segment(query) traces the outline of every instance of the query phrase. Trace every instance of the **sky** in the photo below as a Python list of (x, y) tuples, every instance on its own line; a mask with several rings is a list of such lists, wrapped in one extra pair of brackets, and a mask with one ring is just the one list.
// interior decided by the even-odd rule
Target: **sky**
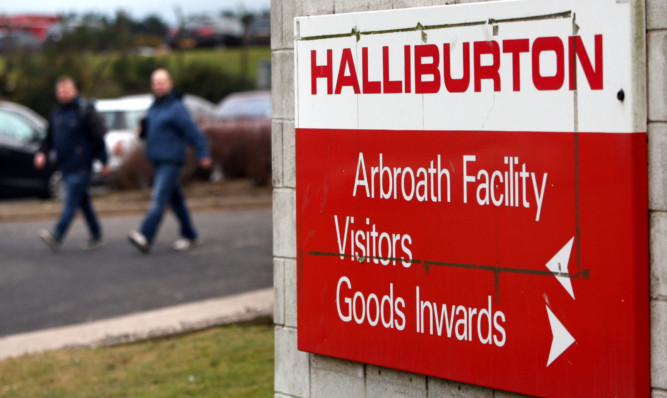
[(119, 9), (126, 11), (132, 18), (141, 19), (151, 14), (159, 16), (170, 25), (176, 23), (176, 7), (180, 7), (184, 15), (207, 13), (218, 13), (223, 10), (243, 11), (259, 11), (268, 10), (270, 6), (270, 0), (137, 0), (133, 1), (113, 0), (61, 0), (55, 1), (33, 0), (1, 0), (0, 5), (0, 14), (41, 13), (68, 13), (73, 12), (79, 14), (90, 12), (100, 13), (112, 16)]

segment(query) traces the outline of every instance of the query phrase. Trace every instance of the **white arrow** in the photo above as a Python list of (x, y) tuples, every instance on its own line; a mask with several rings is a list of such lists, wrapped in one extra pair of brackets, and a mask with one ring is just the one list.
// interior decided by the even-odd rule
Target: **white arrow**
[(574, 238), (573, 236), (568, 242), (546, 265), (546, 266), (551, 272), (561, 274), (568, 274), (568, 276), (555, 275), (556, 278), (570, 295), (574, 300), (575, 298), (570, 278), (569, 276), (568, 265), (572, 247)]
[(546, 306), (552, 332), (553, 338), (548, 360), (547, 367), (565, 351), (569, 346), (575, 342), (575, 340), (549, 308), (550, 307)]

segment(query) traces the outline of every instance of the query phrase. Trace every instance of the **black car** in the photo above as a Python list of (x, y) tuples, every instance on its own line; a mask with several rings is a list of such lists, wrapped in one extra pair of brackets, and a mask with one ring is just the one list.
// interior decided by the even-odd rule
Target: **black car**
[(43, 197), (63, 197), (64, 191), (61, 174), (57, 171), (54, 159), (50, 158), (43, 169), (37, 170), (33, 164), (33, 159), (39, 148), (41, 141), (45, 138), (47, 122), (40, 116), (31, 110), (21, 105), (9, 102), (0, 101), (0, 197), (4, 198), (20, 196), (39, 195)]

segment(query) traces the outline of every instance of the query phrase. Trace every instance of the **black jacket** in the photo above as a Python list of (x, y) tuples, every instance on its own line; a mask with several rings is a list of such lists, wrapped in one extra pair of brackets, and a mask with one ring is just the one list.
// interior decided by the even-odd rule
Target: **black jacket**
[(81, 110), (82, 100), (78, 97), (67, 104), (60, 104), (51, 115), (47, 131), (47, 138), (43, 141), (40, 151), (46, 153), (55, 148), (58, 167), (63, 173), (85, 171), (91, 171), (93, 159), (97, 157), (104, 165), (108, 161), (107, 154), (105, 148), (94, 156), (93, 142), (90, 121), (91, 114), (94, 110)]

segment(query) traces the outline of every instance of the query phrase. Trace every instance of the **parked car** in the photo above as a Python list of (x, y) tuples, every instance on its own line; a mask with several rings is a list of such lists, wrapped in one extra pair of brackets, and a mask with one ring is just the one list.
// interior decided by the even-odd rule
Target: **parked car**
[(52, 24), (48, 29), (46, 33), (45, 42), (57, 42), (61, 40), (65, 36), (74, 32), (78, 29), (86, 28), (97, 29), (102, 28), (101, 24), (94, 22), (84, 22), (83, 20), (74, 18), (76, 19), (70, 19), (64, 20), (60, 22)]
[[(109, 157), (110, 178), (111, 182), (122, 187), (129, 186), (141, 186), (149, 183), (150, 175), (150, 169), (143, 153), (143, 145), (137, 134), (140, 121), (145, 115), (154, 98), (151, 94), (140, 94), (111, 99), (101, 99), (96, 101), (96, 108), (104, 119), (108, 129), (105, 140)], [(187, 94), (183, 98), (184, 104), (193, 118), (198, 123), (204, 123), (212, 117), (215, 105), (203, 98)], [(95, 164), (95, 171), (99, 173), (102, 164)], [(124, 165), (129, 159), (133, 159), (132, 164)]]
[(46, 120), (28, 108), (15, 103), (0, 101), (0, 197), (10, 197), (32, 195), (40, 195), (44, 197), (64, 197), (64, 186), (61, 174), (56, 168), (55, 159), (50, 156), (44, 169), (38, 170), (33, 165), (34, 157), (38, 150), (42, 140), (46, 137)]
[(18, 30), (11, 31), (0, 30), (0, 54), (9, 54), (18, 51), (36, 52), (41, 49), (41, 43), (37, 37), (32, 34)]
[[(108, 129), (105, 139), (109, 161), (109, 167), (112, 172), (118, 168), (125, 157), (138, 145), (137, 130), (140, 120), (144, 117), (146, 110), (150, 103), (149, 101), (141, 99), (140, 100), (123, 98), (117, 99), (109, 99), (97, 100), (95, 104), (97, 110), (103, 118)], [(102, 166), (96, 166), (97, 169)]]
[(203, 129), (209, 140), (213, 162), (213, 177), (237, 178), (244, 177), (252, 178), (259, 186), (269, 183), (271, 179), (271, 96), (270, 91), (254, 91), (231, 94), (221, 101), (214, 113), (214, 120)]
[(245, 36), (245, 43), (249, 45), (270, 45), (271, 35), (270, 17), (266, 16), (267, 17), (260, 17), (251, 22), (246, 31)]
[(171, 48), (177, 48), (214, 47), (221, 46), (236, 46), (240, 45), (244, 32), (243, 24), (238, 20), (234, 18), (226, 16), (198, 16), (186, 20), (181, 26), (172, 28), (168, 32), (167, 42)]

